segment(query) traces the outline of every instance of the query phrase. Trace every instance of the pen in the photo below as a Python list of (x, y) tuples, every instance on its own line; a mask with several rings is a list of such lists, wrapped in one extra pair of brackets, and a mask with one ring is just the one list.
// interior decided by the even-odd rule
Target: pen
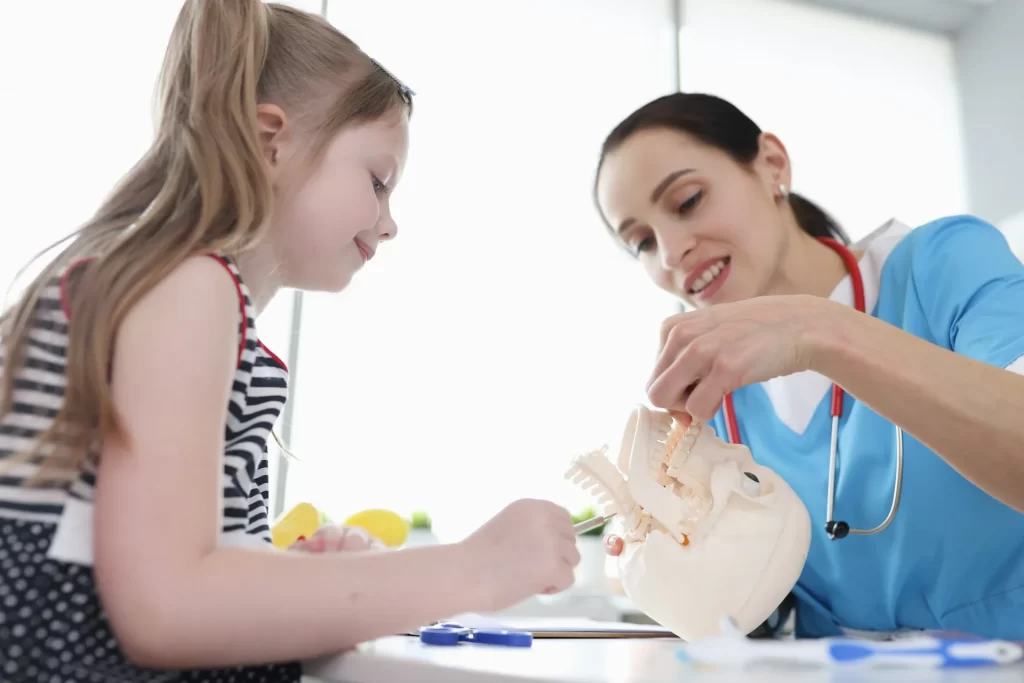
[(593, 517), (582, 522), (575, 524), (573, 527), (575, 535), (579, 535), (591, 530), (599, 527), (611, 520), (615, 515), (614, 514), (597, 517)]

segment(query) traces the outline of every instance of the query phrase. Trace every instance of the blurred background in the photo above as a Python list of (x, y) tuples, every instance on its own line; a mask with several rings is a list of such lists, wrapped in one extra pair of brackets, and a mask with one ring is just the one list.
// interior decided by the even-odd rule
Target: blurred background
[[(606, 235), (591, 200), (594, 165), (602, 139), (616, 122), (647, 100), (676, 89), (710, 92), (732, 101), (787, 145), (794, 165), (794, 189), (828, 209), (856, 239), (893, 216), (912, 225), (959, 212), (972, 212), (1002, 227), (1020, 255), (1024, 250), (1024, 86), (1019, 70), (1024, 61), (1024, 0), (371, 0), (311, 0), (291, 3), (324, 15), (417, 92), (409, 166), (393, 201), (401, 233), (341, 296), (281, 294), (258, 322), (261, 338), (293, 367), (293, 402), (279, 429), (297, 459), (276, 459), (275, 512), (307, 500), (337, 520), (365, 507), (427, 512), (440, 541), (457, 540), (514, 498), (539, 495), (580, 511), (590, 502), (561, 478), (571, 456), (607, 443), (615, 449), (631, 405), (642, 402), (661, 320), (678, 309)], [(180, 0), (46, 0), (4, 4), (0, 33), (0, 125), (4, 142), (0, 284), (6, 289), (23, 263), (86, 219), (112, 185), (149, 146), (155, 77)]]

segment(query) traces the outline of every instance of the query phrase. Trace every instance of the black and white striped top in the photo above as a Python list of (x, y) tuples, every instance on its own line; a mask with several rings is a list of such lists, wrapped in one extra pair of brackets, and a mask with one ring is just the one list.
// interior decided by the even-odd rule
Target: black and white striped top
[[(16, 375), (12, 410), (0, 419), (0, 517), (53, 525), (54, 537), (49, 549), (50, 559), (92, 565), (92, 504), (96, 472), (90, 470), (68, 474), (69, 484), (51, 484), (44, 487), (26, 485), (26, 479), (36, 473), (39, 461), (25, 463), (12, 468), (4, 461), (31, 448), (36, 437), (50, 425), (61, 407), (66, 383), (65, 370), (70, 312), (66, 303), (67, 275), (52, 282), (39, 303), (36, 317), (30, 332), (26, 364)], [(223, 503), (220, 545), (262, 545), (270, 543), (268, 439), (287, 399), (287, 369), (284, 363), (258, 340), (250, 294), (231, 258), (212, 256), (232, 275), (238, 295), (240, 318), (240, 339), (238, 361), (227, 412), (223, 461)], [(0, 362), (5, 350), (0, 347)]]

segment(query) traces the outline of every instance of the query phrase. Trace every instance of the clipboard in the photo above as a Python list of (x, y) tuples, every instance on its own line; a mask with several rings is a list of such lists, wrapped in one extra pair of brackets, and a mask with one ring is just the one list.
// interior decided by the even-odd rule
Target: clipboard
[[(477, 615), (465, 614), (449, 620), (469, 628), (506, 630), (531, 633), (535, 639), (635, 639), (666, 638), (679, 639), (676, 635), (666, 628), (655, 625), (599, 621), (583, 618), (507, 618), (499, 621)], [(419, 635), (411, 632), (403, 635)]]

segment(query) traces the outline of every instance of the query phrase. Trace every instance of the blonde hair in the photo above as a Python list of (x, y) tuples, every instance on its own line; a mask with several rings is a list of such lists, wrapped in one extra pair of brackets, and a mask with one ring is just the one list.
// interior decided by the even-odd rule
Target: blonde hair
[(113, 409), (108, 374), (116, 332), (128, 312), (154, 285), (190, 256), (212, 252), (238, 254), (262, 240), (274, 198), (257, 129), (257, 103), (273, 103), (285, 110), (300, 129), (309, 134), (309, 163), (315, 163), (324, 144), (345, 125), (378, 119), (403, 107), (411, 113), (411, 92), (320, 16), (259, 0), (186, 0), (177, 18), (164, 58), (159, 82), (158, 119), (154, 142), (85, 225), (80, 228), (0, 321), (0, 349), (5, 350), (0, 399), (0, 418), (11, 410), (17, 370), (25, 363), (29, 333), (43, 290), (78, 258), (89, 258), (88, 264), (77, 268), (67, 299), (74, 318), (69, 333), (65, 391), (61, 409), (30, 452), (18, 455), (18, 463), (45, 454), (37, 478), (69, 479), (94, 457), (96, 440), (120, 433)]

